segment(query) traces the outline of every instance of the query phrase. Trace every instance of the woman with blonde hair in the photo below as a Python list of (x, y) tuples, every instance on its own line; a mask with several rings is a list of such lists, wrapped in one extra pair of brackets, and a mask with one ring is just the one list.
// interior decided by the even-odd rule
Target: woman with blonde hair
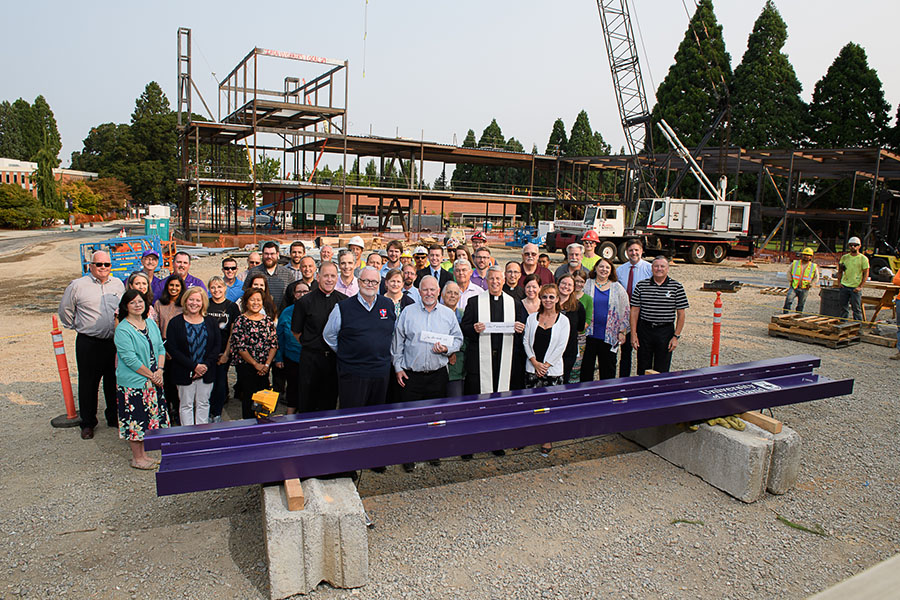
[(199, 287), (187, 288), (182, 297), (182, 313), (173, 317), (169, 323), (166, 342), (166, 347), (171, 359), (169, 364), (172, 380), (177, 387), (179, 398), (179, 413), (181, 425), (191, 425), (209, 422), (209, 402), (216, 373), (216, 365), (220, 355), (220, 333), (217, 320), (206, 315), (208, 300), (205, 290)]

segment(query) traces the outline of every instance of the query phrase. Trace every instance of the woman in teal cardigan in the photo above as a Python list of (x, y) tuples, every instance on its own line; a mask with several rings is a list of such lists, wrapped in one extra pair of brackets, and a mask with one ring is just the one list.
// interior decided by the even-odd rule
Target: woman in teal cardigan
[(155, 470), (159, 463), (147, 455), (143, 446), (144, 433), (148, 430), (169, 427), (169, 419), (162, 390), (165, 350), (162, 338), (155, 322), (146, 319), (149, 309), (147, 297), (135, 288), (123, 293), (118, 310), (120, 321), (116, 329), (114, 339), (117, 350), (118, 362), (116, 370), (119, 430), (120, 437), (129, 441), (132, 453), (130, 464), (134, 469)]

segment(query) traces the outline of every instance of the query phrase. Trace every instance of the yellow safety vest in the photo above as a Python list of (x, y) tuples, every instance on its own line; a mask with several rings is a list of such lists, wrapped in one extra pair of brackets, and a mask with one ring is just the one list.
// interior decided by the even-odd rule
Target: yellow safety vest
[(808, 265), (804, 268), (801, 260), (794, 260), (791, 266), (791, 287), (796, 288), (807, 289), (811, 286), (817, 271), (815, 263), (809, 261)]

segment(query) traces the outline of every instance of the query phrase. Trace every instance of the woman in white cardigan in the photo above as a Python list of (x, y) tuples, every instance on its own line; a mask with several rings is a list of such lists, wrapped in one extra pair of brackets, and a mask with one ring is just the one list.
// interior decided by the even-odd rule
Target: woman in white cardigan
[[(563, 362), (563, 354), (569, 340), (570, 323), (568, 318), (561, 314), (558, 287), (553, 283), (541, 287), (539, 293), (540, 307), (537, 312), (527, 316), (523, 339), (527, 359), (526, 370), (527, 386), (531, 388), (545, 387), (562, 384), (564, 371)], [(541, 455), (548, 456), (552, 448), (550, 442), (541, 446)]]

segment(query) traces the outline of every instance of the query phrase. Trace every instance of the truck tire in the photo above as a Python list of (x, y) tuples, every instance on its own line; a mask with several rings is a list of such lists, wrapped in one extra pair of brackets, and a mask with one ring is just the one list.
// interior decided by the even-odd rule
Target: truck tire
[(727, 246), (723, 244), (717, 244), (712, 246), (711, 246), (709, 254), (709, 262), (716, 264), (720, 263), (727, 257)]
[(688, 259), (692, 264), (701, 264), (706, 261), (706, 259), (709, 254), (707, 246), (701, 243), (693, 243), (691, 246)]
[(616, 245), (608, 241), (604, 241), (606, 242), (602, 242), (597, 253), (600, 256), (610, 261), (610, 262), (614, 261), (617, 256), (617, 249)]
[(622, 241), (618, 246), (618, 251), (617, 255), (619, 263), (624, 263), (628, 261), (626, 250), (627, 241)]

